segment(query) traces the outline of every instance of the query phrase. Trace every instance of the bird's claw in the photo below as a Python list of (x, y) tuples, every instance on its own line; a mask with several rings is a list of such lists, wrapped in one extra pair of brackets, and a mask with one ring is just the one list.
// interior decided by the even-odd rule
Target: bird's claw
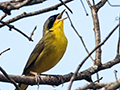
[(41, 79), (40, 75), (38, 73), (31, 71), (30, 72), (31, 74), (35, 76), (35, 80), (37, 84), (39, 90), (39, 83)]

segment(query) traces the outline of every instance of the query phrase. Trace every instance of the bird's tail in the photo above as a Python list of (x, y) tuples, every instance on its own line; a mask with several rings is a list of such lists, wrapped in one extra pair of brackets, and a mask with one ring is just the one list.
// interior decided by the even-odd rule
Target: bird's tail
[[(17, 85), (20, 87), (20, 90), (26, 90), (28, 86), (29, 85), (22, 84)], [(17, 90), (16, 88), (15, 90)]]

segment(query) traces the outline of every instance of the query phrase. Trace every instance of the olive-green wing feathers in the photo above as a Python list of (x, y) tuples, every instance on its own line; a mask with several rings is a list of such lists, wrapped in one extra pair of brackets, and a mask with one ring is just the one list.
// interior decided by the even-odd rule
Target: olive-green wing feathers
[(26, 73), (27, 69), (31, 67), (34, 63), (42, 51), (43, 51), (44, 47), (44, 42), (43, 37), (38, 43), (31, 54), (26, 65), (24, 69), (23, 74), (27, 73), (27, 71)]

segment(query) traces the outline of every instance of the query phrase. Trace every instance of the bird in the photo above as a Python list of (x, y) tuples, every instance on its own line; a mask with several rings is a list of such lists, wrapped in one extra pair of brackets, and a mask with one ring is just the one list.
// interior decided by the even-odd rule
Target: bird
[[(35, 47), (31, 54), (30, 55), (30, 56), (23, 71), (23, 74), (21, 75), (30, 76), (35, 76), (29, 72), (33, 71), (31, 72), (37, 72), (35, 73), (40, 74), (46, 71), (47, 71), (52, 68), (60, 61), (64, 54), (66, 50), (68, 41), (67, 40), (67, 39), (64, 33), (64, 20), (68, 18), (67, 17), (63, 18), (62, 17), (62, 16), (65, 11), (64, 9), (61, 13), (56, 14), (49, 17), (44, 24), (43, 29), (43, 36), (42, 38)], [(23, 84), (19, 84), (20, 89), (22, 90), (26, 90), (28, 86), (28, 85)], [(15, 90), (17, 90), (16, 88)]]

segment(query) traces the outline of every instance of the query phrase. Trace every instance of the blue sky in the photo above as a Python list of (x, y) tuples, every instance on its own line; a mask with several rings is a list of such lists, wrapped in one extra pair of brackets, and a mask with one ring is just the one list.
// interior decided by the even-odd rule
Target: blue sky
[[(8, 74), (17, 75), (21, 75), (22, 72), (30, 54), (34, 48), (35, 46), (41, 38), (42, 37), (42, 33), (43, 25), (46, 19), (50, 16), (61, 12), (66, 7), (62, 6), (57, 10), (51, 11), (47, 13), (45, 13), (38, 15), (22, 19), (11, 24), (18, 28), (29, 36), (34, 27), (37, 25), (37, 28), (33, 36), (33, 38), (34, 42), (31, 42), (27, 40), (27, 39), (17, 32), (13, 30), (9, 32), (9, 28), (7, 27), (0, 28), (0, 52), (7, 48), (11, 48), (11, 50), (5, 53), (1, 56), (0, 57), (0, 65)], [(69, 20), (65, 20), (64, 25), (64, 31), (66, 36), (68, 40), (68, 46), (66, 52), (60, 62), (53, 68), (46, 72), (43, 73), (48, 74), (58, 74), (62, 75), (67, 74), (71, 72), (75, 72), (76, 69), (79, 64), (87, 55), (87, 54), (79, 38), (74, 31), (70, 25)], [(94, 34), (93, 27), (93, 23), (90, 9), (86, 1), (85, 0), (83, 1), (88, 12), (89, 16), (86, 16), (82, 6), (80, 2), (80, 0), (76, 0), (66, 4), (70, 7), (73, 12), (73, 14), (72, 14), (67, 10), (70, 16), (75, 27), (79, 33), (82, 37), (89, 51), (90, 51), (95, 47)], [(101, 42), (109, 33), (118, 23), (119, 22), (114, 19), (119, 16), (120, 11), (120, 7), (112, 7), (107, 4), (106, 2), (105, 6), (100, 9), (98, 13), (100, 25), (101, 33)], [(116, 49), (118, 37), (118, 30), (116, 30), (112, 36), (109, 39), (102, 47), (102, 63), (105, 63), (115, 58), (116, 54)], [(18, 10), (14, 10), (10, 13), (13, 15), (7, 16), (4, 20), (4, 21), (16, 16), (24, 12), (31, 12), (43, 9), (56, 4), (59, 3), (59, 0), (53, 0), (49, 1), (49, 0), (41, 4), (35, 5), (21, 8)], [(118, 64), (110, 69), (99, 72), (100, 76), (104, 78), (100, 81), (103, 82), (110, 82), (115, 81), (114, 73), (114, 70), (118, 70), (118, 76), (120, 76), (120, 72), (119, 71), (120, 65)], [(48, 85), (40, 85), (39, 90), (65, 90), (69, 87), (68, 86), (69, 83), (65, 83), (62, 87), (62, 85), (53, 87)], [(0, 82), (0, 89), (3, 90), (13, 90), (14, 88), (13, 84)], [(82, 81), (76, 81), (73, 83), (72, 90), (73, 90), (88, 83), (84, 80), (80, 80)], [(93, 64), (92, 60), (89, 58), (84, 64), (81, 69), (80, 71), (84, 70), (92, 66)], [(36, 84), (35, 86), (29, 86), (28, 90), (38, 89), (37, 88)], [(114, 3), (112, 0), (108, 0), (113, 4), (120, 4), (118, 0), (114, 0)], [(96, 80), (96, 75), (92, 76), (93, 81)], [(0, 18), (3, 14), (2, 10), (0, 11)], [(95, 58), (95, 53), (93, 53), (91, 57)], [(1, 0), (0, 2), (6, 1), (8, 0)], [(67, 17), (65, 13), (63, 17)]]

